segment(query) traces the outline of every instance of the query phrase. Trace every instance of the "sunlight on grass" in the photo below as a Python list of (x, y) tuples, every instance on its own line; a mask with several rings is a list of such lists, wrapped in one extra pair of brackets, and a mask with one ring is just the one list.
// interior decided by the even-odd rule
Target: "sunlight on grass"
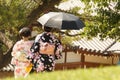
[[(30, 75), (26, 78), (25, 79), (21, 78), (15, 80), (120, 80), (120, 66), (116, 66), (115, 68), (114, 66), (112, 67), (97, 68), (83, 69), (69, 70), (60, 71), (56, 71), (48, 73), (47, 72), (45, 73), (36, 74), (36, 73)], [(15, 78), (7, 78), (4, 80), (12, 80)]]

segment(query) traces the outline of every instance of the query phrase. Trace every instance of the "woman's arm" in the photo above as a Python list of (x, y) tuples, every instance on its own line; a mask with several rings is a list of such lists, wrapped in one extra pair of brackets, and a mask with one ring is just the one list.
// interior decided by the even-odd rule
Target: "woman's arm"
[(30, 49), (32, 53), (35, 53), (39, 51), (40, 45), (39, 47), (40, 43), (39, 42), (41, 34), (39, 35), (37, 35), (33, 44)]
[(56, 46), (55, 55), (55, 59), (61, 59), (62, 57), (62, 52), (63, 48), (61, 43), (60, 40), (56, 40)]

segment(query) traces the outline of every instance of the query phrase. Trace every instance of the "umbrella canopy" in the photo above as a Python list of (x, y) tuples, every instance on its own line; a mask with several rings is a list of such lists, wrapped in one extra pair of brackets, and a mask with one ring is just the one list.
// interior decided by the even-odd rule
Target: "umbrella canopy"
[(44, 26), (52, 27), (55, 28), (65, 30), (65, 29), (72, 30), (76, 30), (80, 29), (84, 27), (84, 23), (79, 19), (80, 18), (72, 14), (61, 12), (50, 12), (46, 14), (45, 14), (38, 19), (37, 21), (43, 25)]

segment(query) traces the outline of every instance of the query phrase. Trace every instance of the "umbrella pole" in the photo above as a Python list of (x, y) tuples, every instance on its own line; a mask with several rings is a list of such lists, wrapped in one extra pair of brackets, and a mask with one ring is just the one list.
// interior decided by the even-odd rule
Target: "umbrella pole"
[(59, 31), (59, 39), (61, 42), (61, 33)]

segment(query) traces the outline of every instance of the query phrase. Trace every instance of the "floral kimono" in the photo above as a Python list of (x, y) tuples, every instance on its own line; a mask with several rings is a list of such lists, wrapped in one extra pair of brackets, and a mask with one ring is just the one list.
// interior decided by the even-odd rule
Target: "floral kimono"
[(30, 60), (27, 59), (28, 56), (32, 54), (31, 53), (30, 49), (33, 43), (33, 41), (27, 41), (21, 40), (17, 42), (16, 43), (14, 46), (11, 54), (12, 56), (11, 65), (12, 63), (15, 67), (14, 72), (15, 78), (20, 77), (26, 77), (28, 75), (32, 68), (32, 64), (31, 64)]
[[(35, 54), (29, 58), (31, 58), (34, 65), (34, 70), (36, 70), (38, 72), (49, 71), (47, 72), (52, 71), (53, 71), (55, 67), (55, 61), (56, 59), (60, 59), (62, 57), (61, 52), (62, 54), (62, 47), (61, 43), (51, 32), (47, 33), (48, 32), (43, 32), (43, 33), (38, 35), (35, 40), (33, 46), (32, 44), (31, 51)], [(46, 52), (42, 49), (47, 49), (46, 51), (48, 52), (44, 53)], [(49, 46), (47, 47), (47, 45), (51, 45)], [(53, 45), (56, 47), (51, 46)], [(54, 48), (54, 53), (53, 51)], [(47, 48), (45, 48), (46, 46)]]

